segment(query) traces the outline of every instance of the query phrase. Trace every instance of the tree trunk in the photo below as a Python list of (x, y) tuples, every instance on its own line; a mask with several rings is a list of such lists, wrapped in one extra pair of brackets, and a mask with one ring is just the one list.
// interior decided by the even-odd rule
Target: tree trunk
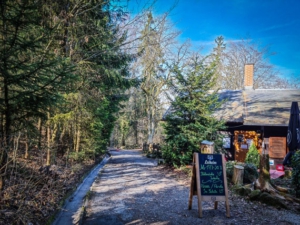
[(38, 142), (38, 148), (40, 151), (41, 147), (41, 143), (42, 131), (42, 121), (40, 117), (38, 120), (38, 129), (39, 133)]
[(125, 146), (126, 145), (125, 140), (125, 135), (126, 134), (122, 133), (122, 137), (121, 146)]
[(65, 135), (66, 131), (66, 129), (64, 125), (63, 127), (59, 137), (59, 144), (63, 145), (61, 144), (63, 144), (63, 139)]
[(147, 114), (148, 114), (147, 118), (148, 116), (148, 136), (147, 143), (149, 144), (153, 142), (153, 140), (151, 136), (151, 129), (152, 115), (149, 107)]
[(262, 154), (260, 157), (259, 172), (259, 176), (257, 180), (256, 181), (256, 188), (257, 188), (264, 191), (274, 192), (275, 190), (272, 186), (270, 182), (270, 170), (269, 159), (269, 155), (267, 154)]
[(46, 165), (49, 166), (51, 162), (51, 137), (50, 122), (50, 114), (48, 111), (47, 116), (48, 114), (47, 130), (47, 154)]
[(8, 159), (7, 153), (5, 148), (2, 148), (0, 154), (0, 191), (3, 190), (5, 183), (5, 179), (7, 164), (7, 157)]
[[(4, 176), (3, 178), (4, 170), (4, 166), (7, 160), (6, 152), (4, 148), (4, 139), (3, 135), (1, 135), (0, 140), (0, 191), (3, 190), (4, 184)], [(1, 115), (1, 119), (0, 130), (1, 134), (4, 134), (4, 117), (2, 113)]]
[(115, 134), (114, 136), (115, 132), (115, 128), (113, 129), (112, 130), (110, 137), (110, 145), (108, 146), (113, 147), (114, 145), (114, 138)]
[[(4, 134), (4, 117), (2, 113), (0, 115), (1, 116), (0, 123), (0, 133), (3, 134)], [(0, 143), (3, 143), (3, 135), (1, 135), (0, 138)]]
[(7, 165), (8, 152), (11, 146), (11, 115), (9, 99), (9, 87), (8, 80), (5, 75), (3, 80), (4, 98), (4, 117), (6, 117), (2, 120), (5, 121), (3, 125), (3, 129), (4, 133), (2, 134), (4, 138), (3, 137), (2, 143), (0, 143), (2, 145), (0, 151), (0, 190), (3, 190), (5, 183), (5, 177)]
[(80, 143), (81, 139), (80, 141), (81, 135), (81, 128), (79, 124), (78, 124), (77, 128), (76, 137), (76, 143), (75, 150), (77, 154), (77, 156), (80, 150)]
[(51, 157), (52, 155), (52, 159), (51, 162), (55, 164), (56, 162), (57, 149), (58, 143), (58, 134), (59, 126), (56, 122), (54, 125), (54, 126), (51, 139), (52, 152)]
[(152, 144), (153, 142), (154, 135), (155, 131), (155, 112), (154, 108), (153, 110), (150, 109), (148, 113), (149, 114), (148, 117), (148, 144)]
[(138, 121), (135, 121), (133, 126), (134, 130), (135, 144), (137, 147), (138, 145)]
[(27, 159), (29, 158), (29, 145), (28, 134), (26, 131), (25, 142), (25, 153), (24, 158)]
[(15, 136), (13, 142), (13, 157), (12, 155), (13, 165), (15, 169), (16, 167), (17, 154), (19, 147), (20, 140), (21, 134), (21, 132), (19, 132), (18, 136)]

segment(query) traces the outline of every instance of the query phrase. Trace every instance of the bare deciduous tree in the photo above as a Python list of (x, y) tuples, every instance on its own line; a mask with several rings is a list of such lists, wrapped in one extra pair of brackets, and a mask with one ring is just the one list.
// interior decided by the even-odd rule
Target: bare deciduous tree
[(265, 89), (278, 88), (297, 88), (297, 84), (294, 84), (290, 81), (281, 77), (279, 72), (274, 65), (269, 62), (269, 58), (276, 53), (271, 52), (269, 46), (262, 46), (258, 43), (249, 38), (243, 39), (236, 41), (228, 41), (225, 46), (222, 36), (216, 39), (217, 46), (214, 50), (214, 55), (218, 55), (220, 59), (219, 72), (219, 78), (217, 83), (219, 88), (224, 89), (230, 89), (232, 90), (243, 89), (244, 85), (244, 65), (249, 63), (254, 64), (254, 83), (253, 88), (256, 89), (261, 88)]

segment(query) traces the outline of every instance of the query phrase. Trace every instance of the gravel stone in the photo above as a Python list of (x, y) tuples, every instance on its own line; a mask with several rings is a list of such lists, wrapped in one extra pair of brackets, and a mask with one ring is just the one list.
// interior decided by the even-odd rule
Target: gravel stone
[(222, 224), (237, 224), (241, 225), (258, 224), (300, 224), (300, 214), (290, 210), (281, 210), (271, 207), (267, 207), (262, 204), (254, 202), (250, 202), (229, 192), (229, 199), (231, 218), (226, 218), (226, 210), (224, 202), (219, 202), (218, 209), (214, 210), (214, 202), (202, 202), (203, 217), (199, 219), (198, 214), (197, 196), (193, 196), (192, 210), (188, 210), (188, 206), (190, 178), (177, 171), (171, 170), (163, 166), (157, 166), (157, 161), (143, 156), (141, 150), (123, 150), (119, 151), (111, 151), (112, 158), (106, 165), (93, 184), (91, 188), (91, 198), (88, 203), (86, 209), (86, 216), (83, 222), (84, 225), (94, 225), (98, 224), (107, 225), (142, 225), (146, 224), (157, 225), (207, 224), (211, 224), (215, 225)]

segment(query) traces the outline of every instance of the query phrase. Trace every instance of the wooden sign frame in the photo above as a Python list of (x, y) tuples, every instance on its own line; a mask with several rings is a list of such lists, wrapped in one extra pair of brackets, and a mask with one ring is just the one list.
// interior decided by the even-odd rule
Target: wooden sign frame
[[(223, 174), (224, 190), (225, 194), (223, 195), (202, 195), (201, 192), (201, 182), (200, 169), (199, 154), (201, 153), (194, 153), (193, 156), (193, 160), (192, 175), (190, 187), (189, 200), (188, 209), (191, 210), (192, 208), (192, 204), (193, 196), (197, 194), (198, 200), (198, 213), (200, 218), (202, 218), (202, 201), (214, 201), (214, 209), (217, 209), (218, 205), (218, 201), (225, 201), (226, 211), (226, 217), (230, 217), (230, 213), (228, 195), (227, 179), (226, 174), (226, 170), (225, 163), (226, 163), (224, 155), (222, 153), (222, 170)], [(207, 155), (217, 155), (215, 154), (204, 154)]]

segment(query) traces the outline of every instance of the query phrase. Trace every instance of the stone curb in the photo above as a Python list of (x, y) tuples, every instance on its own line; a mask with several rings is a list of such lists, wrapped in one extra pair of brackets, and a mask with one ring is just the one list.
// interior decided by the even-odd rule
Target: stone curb
[(68, 222), (64, 221), (63, 222), (63, 217), (69, 217), (65, 215), (62, 214), (66, 211), (68, 211), (68, 209), (66, 210), (69, 201), (75, 197), (77, 193), (81, 188), (89, 176), (98, 169), (97, 173), (92, 179), (92, 181), (91, 186), (95, 180), (96, 176), (99, 174), (106, 164), (111, 158), (111, 156), (109, 152), (108, 153), (100, 163), (93, 168), (90, 172), (79, 185), (76, 190), (70, 197), (65, 200), (65, 203), (60, 212), (60, 213), (57, 214), (56, 218), (52, 224), (53, 225), (68, 225), (68, 224), (72, 225), (74, 224), (79, 225), (83, 223), (83, 219), (85, 215), (85, 210), (89, 199), (87, 196), (88, 192), (90, 192), (91, 185), (84, 195), (82, 203), (72, 215), (72, 217), (78, 217), (75, 219), (71, 220), (71, 218)]
[[(83, 204), (81, 208), (81, 211), (79, 216), (79, 220), (77, 224), (80, 225), (84, 224), (83, 223), (84, 218), (86, 214), (86, 210), (89, 199), (88, 195), (87, 194), (87, 193), (92, 191), (92, 185), (89, 190), (86, 194), (84, 198)], [(108, 157), (109, 158), (104, 158), (101, 162), (101, 163), (106, 159), (106, 160), (103, 164), (101, 168), (99, 170), (97, 174), (98, 175), (103, 169), (106, 164), (111, 159), (111, 155), (109, 152)], [(95, 177), (94, 182), (96, 178), (97, 177)]]

